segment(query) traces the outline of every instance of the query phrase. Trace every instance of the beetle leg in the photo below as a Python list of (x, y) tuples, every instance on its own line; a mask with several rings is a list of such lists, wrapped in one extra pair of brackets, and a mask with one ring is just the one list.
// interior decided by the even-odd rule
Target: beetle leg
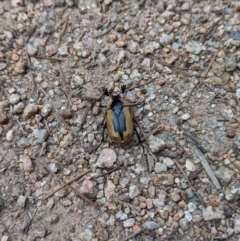
[(135, 126), (134, 125), (134, 130), (137, 136), (139, 143), (140, 144), (142, 144), (142, 142), (140, 138), (140, 136)]
[(126, 89), (126, 85), (121, 85), (121, 89), (122, 93), (124, 93)]
[(103, 121), (104, 125), (103, 123), (102, 137), (101, 144), (104, 140), (104, 136), (106, 127), (106, 121), (104, 124), (104, 119)]
[(105, 87), (102, 88), (103, 93), (107, 96), (109, 96), (109, 93), (107, 88)]

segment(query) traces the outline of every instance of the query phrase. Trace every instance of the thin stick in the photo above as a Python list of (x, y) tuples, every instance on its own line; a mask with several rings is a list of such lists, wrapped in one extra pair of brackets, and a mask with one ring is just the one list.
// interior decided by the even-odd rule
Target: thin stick
[(58, 44), (60, 44), (62, 38), (65, 32), (68, 21), (68, 16), (67, 19), (66, 19), (62, 30), (59, 37)]
[(44, 118), (44, 122), (46, 127), (49, 134), (50, 136), (51, 134), (51, 133), (47, 122)]
[(105, 176), (114, 172), (120, 168), (124, 163), (122, 161), (117, 167), (113, 168), (109, 171), (107, 172), (94, 177), (94, 178), (98, 178), (104, 176)]
[(202, 205), (205, 206), (205, 204), (199, 194), (196, 192), (188, 178), (181, 166), (178, 162), (177, 160), (173, 159), (172, 159), (178, 167), (187, 181), (193, 191), (197, 196), (201, 202)]
[(34, 56), (34, 58), (47, 59), (55, 61), (64, 61), (67, 59), (58, 58), (54, 57), (42, 56)]
[[(34, 76), (33, 75), (32, 70), (30, 67), (30, 73), (31, 81), (33, 84), (34, 88), (33, 91), (36, 87), (36, 84), (34, 80)], [(27, 49), (25, 50), (27, 59), (28, 66), (31, 66), (31, 63), (29, 55), (27, 51)]]
[(45, 200), (51, 196), (55, 193), (63, 188), (68, 185), (75, 181), (84, 176), (92, 170), (87, 170), (79, 174), (75, 177), (71, 179), (70, 180), (65, 182), (66, 183), (61, 186), (57, 188), (50, 193), (46, 195), (43, 199), (44, 200)]
[(64, 87), (65, 93), (71, 106), (73, 105), (69, 95), (66, 88), (65, 81), (65, 76), (62, 69), (61, 63), (59, 63), (60, 70), (60, 74), (62, 79), (62, 83)]
[(198, 81), (191, 90), (188, 97), (186, 101), (188, 103), (190, 99), (190, 98), (192, 95), (197, 86), (198, 86), (199, 82), (200, 81)]
[(84, 30), (80, 35), (77, 40), (76, 42), (82, 41), (81, 40), (84, 36), (86, 32), (86, 30)]
[(187, 77), (188, 77), (192, 76), (188, 73), (177, 68), (172, 65), (171, 65), (166, 62), (162, 60), (158, 60), (159, 63), (166, 66), (179, 73)]
[(41, 148), (41, 150), (39, 156), (41, 157), (46, 151), (47, 142), (43, 142)]
[(22, 132), (23, 134), (24, 132), (23, 128), (20, 122), (19, 121), (17, 116), (14, 117), (14, 118), (17, 122)]
[(208, 35), (211, 33), (214, 28), (218, 23), (219, 22), (223, 19), (221, 18), (219, 19), (214, 23), (213, 24), (207, 33), (203, 36), (202, 43), (204, 43), (207, 36)]
[(214, 55), (207, 69), (203, 74), (201, 77), (204, 78), (206, 77), (209, 71), (212, 66), (215, 59), (219, 51), (220, 50), (217, 50)]
[[(220, 50), (217, 50), (214, 55), (208, 67), (204, 73), (203, 73), (201, 77), (204, 78), (206, 78), (210, 69), (211, 68), (216, 57), (219, 51)], [(189, 95), (187, 101), (188, 102), (193, 92), (199, 83), (199, 81), (192, 89), (192, 90)], [(213, 92), (214, 92), (214, 89), (208, 85), (208, 84), (203, 81), (200, 82), (203, 84)]]
[(153, 79), (150, 80), (142, 84), (136, 85), (127, 89), (128, 91), (133, 89), (138, 88), (153, 81), (155, 80)]
[(177, 228), (171, 232), (168, 236), (161, 240), (162, 241), (168, 240), (168, 239), (172, 238), (172, 236), (180, 229), (178, 228)]
[(0, 86), (0, 87), (2, 91), (3, 91), (6, 96), (6, 97), (10, 103), (10, 98), (9, 100), (10, 95), (9, 94), (5, 88), (1, 83)]
[[(86, 201), (91, 204), (96, 205), (93, 202), (84, 195), (74, 188), (68, 184), (63, 180), (59, 178), (56, 174), (52, 172), (48, 166), (39, 159), (37, 157), (37, 161), (50, 173), (58, 180), (63, 183), (64, 183), (65, 186), (68, 185), (68, 187), (72, 189), (75, 193), (78, 197), (79, 196)], [(63, 188), (62, 186), (59, 190), (62, 188)], [(89, 172), (91, 171), (89, 170), (88, 170)], [(55, 192), (56, 191), (52, 192), (55, 193)], [(47, 197), (43, 198), (46, 199), (46, 198)], [(51, 192), (51, 194), (50, 197), (52, 194)]]
[(190, 12), (188, 25), (188, 29), (190, 32), (191, 25), (192, 11), (193, 7), (195, 3), (195, 0), (194, 0), (190, 8)]
[(57, 77), (49, 74), (42, 70), (40, 70), (29, 65), (27, 65), (28, 68), (34, 70), (41, 72), (42, 74), (52, 78), (57, 78)]
[(93, 100), (91, 103), (90, 107), (89, 105), (85, 112), (82, 119), (82, 124), (81, 122), (80, 126), (81, 128), (84, 123), (87, 117), (88, 113), (92, 107), (93, 107), (96, 102), (96, 100)]
[(102, 36), (108, 33), (109, 32), (117, 26), (117, 23), (115, 24), (111, 27), (107, 29), (101, 33), (95, 36), (95, 38)]
[(139, 231), (124, 238), (119, 241), (126, 241), (142, 233), (143, 231), (143, 229), (139, 230)]

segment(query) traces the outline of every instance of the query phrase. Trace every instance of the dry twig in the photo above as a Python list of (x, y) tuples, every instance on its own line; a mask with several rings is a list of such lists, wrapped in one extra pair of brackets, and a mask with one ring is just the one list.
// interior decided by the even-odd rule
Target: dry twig
[(124, 163), (125, 162), (121, 162), (119, 165), (113, 168), (107, 172), (94, 177), (94, 178), (98, 178), (104, 176), (105, 176), (114, 172), (118, 170)]
[(189, 184), (194, 193), (196, 194), (200, 201), (203, 206), (205, 206), (205, 204), (200, 196), (194, 188), (188, 178), (181, 166), (176, 159), (173, 159), (173, 160), (178, 167), (185, 178)]
[(204, 78), (206, 77), (209, 71), (212, 66), (215, 59), (219, 51), (220, 50), (217, 50), (214, 55), (208, 67), (201, 77)]
[[(133, 89), (138, 88), (144, 85), (152, 82), (153, 81), (155, 80), (153, 79), (150, 80), (142, 84), (136, 85), (133, 86), (127, 89), (129, 91)], [(141, 81), (141, 80), (140, 79), (140, 81)]]
[(43, 56), (34, 56), (35, 58), (46, 59), (54, 61), (64, 61), (67, 59), (53, 57)]
[(67, 96), (69, 103), (71, 106), (73, 105), (70, 97), (67, 91), (66, 85), (65, 82), (65, 76), (62, 69), (61, 63), (59, 63), (60, 70), (60, 74), (61, 76), (62, 82), (66, 96)]
[(162, 60), (158, 60), (159, 63), (163, 65), (168, 67), (174, 71), (183, 75), (184, 76), (189, 77), (192, 76), (188, 73), (184, 71), (183, 71), (180, 69), (174, 66), (169, 64), (166, 62)]
[[(30, 68), (30, 73), (31, 81), (33, 84), (34, 88), (33, 91), (36, 87), (36, 85), (32, 71), (32, 68)], [(25, 51), (27, 59), (27, 62), (28, 66), (31, 66), (31, 63), (29, 55), (27, 51), (27, 48)]]
[(51, 133), (47, 122), (44, 118), (44, 123), (47, 129), (49, 135), (51, 135)]
[(95, 105), (96, 101), (97, 100), (93, 100), (90, 105), (90, 107), (89, 105), (85, 112), (82, 119), (82, 124), (81, 122), (80, 126), (81, 128), (84, 123), (87, 117), (88, 113), (93, 106)]
[[(58, 177), (56, 174), (51, 171), (49, 167), (38, 158), (37, 159), (38, 163), (39, 163), (50, 173), (58, 180), (64, 184), (64, 185), (61, 186), (59, 190), (66, 186), (67, 186), (73, 190), (77, 196), (81, 197), (83, 199), (89, 203), (95, 205), (91, 200), (77, 190), (66, 182)], [(43, 198), (45, 199), (52, 195), (57, 191), (55, 189), (54, 191), (45, 197)], [(84, 174), (79, 175), (79, 176), (83, 177), (82, 176), (86, 174), (87, 173), (82, 173)], [(77, 179), (77, 178), (81, 178), (80, 177), (76, 177), (73, 181)], [(90, 172), (90, 170), (86, 170), (89, 172)], [(72, 181), (71, 179), (70, 181)]]
[(194, 0), (192, 3), (192, 4), (190, 8), (190, 12), (188, 26), (188, 27), (189, 32), (191, 28), (191, 22), (192, 14), (192, 10), (196, 0)]
[[(219, 51), (220, 50), (217, 50), (214, 55), (208, 67), (204, 73), (203, 73), (201, 77), (204, 78), (207, 76), (209, 71), (212, 66), (215, 59)], [(190, 98), (194, 91), (197, 87), (199, 83), (199, 80), (191, 90), (187, 99), (187, 102), (189, 102)], [(202, 81), (200, 82), (202, 83), (208, 88), (212, 91), (214, 92), (214, 89), (211, 87), (206, 83)]]
[(135, 237), (143, 232), (143, 229), (139, 230), (139, 231), (124, 238), (119, 241), (126, 241), (130, 239)]
[(60, 44), (62, 38), (66, 30), (67, 25), (68, 21), (68, 16), (64, 23), (63, 28), (61, 32), (59, 37), (58, 44)]

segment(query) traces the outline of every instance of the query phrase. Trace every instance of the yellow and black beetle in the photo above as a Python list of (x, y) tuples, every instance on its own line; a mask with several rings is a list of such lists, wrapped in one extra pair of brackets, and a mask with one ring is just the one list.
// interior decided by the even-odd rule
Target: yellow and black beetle
[[(117, 143), (122, 144), (129, 142), (133, 136), (135, 130), (140, 144), (141, 142), (139, 135), (134, 126), (133, 121), (133, 117), (132, 112), (130, 106), (125, 99), (121, 98), (120, 93), (116, 95), (110, 95), (107, 88), (103, 88), (103, 92), (106, 96), (110, 96), (112, 97), (112, 101), (108, 103), (107, 108), (105, 114), (105, 122), (102, 135), (102, 139), (101, 144), (104, 139), (104, 134), (105, 128), (107, 128), (108, 134), (113, 141)], [(124, 93), (126, 89), (126, 85), (122, 85), (121, 88), (121, 92)]]

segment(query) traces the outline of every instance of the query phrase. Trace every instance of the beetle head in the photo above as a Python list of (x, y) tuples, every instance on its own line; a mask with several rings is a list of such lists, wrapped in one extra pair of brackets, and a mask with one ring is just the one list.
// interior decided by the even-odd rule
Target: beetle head
[(107, 88), (105, 87), (102, 88), (103, 93), (107, 96), (111, 96), (113, 100), (116, 100), (120, 98), (120, 94), (125, 92), (126, 88), (126, 85), (121, 85), (121, 92), (116, 95), (110, 94)]

